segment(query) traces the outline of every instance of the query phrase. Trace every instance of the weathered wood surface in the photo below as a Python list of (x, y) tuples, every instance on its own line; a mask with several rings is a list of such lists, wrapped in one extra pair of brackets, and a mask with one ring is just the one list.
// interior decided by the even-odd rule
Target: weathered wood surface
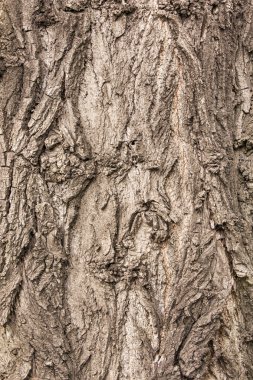
[(160, 0), (106, 0), (0, 0), (0, 231), (1, 237), (0, 274), (0, 379), (5, 380), (163, 380), (199, 379), (206, 380), (253, 380), (253, 296), (252, 287), (253, 237), (253, 115), (252, 104), (253, 2), (245, 0)]

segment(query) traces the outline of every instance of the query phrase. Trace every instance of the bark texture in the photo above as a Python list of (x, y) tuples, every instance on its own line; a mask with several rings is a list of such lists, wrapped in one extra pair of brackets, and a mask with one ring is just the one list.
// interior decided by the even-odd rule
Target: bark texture
[(0, 231), (1, 236), (0, 279), (0, 380), (230, 380), (253, 380), (253, 375), (253, 123), (252, 92), (253, 24), (253, 1), (247, 0), (0, 0)]

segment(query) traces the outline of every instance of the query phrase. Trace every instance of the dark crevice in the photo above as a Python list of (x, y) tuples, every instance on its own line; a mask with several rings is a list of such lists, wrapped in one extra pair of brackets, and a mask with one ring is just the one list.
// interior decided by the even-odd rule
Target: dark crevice
[(86, 8), (74, 9), (70, 7), (66, 7), (62, 10), (67, 13), (72, 13), (77, 14), (82, 13), (84, 12)]

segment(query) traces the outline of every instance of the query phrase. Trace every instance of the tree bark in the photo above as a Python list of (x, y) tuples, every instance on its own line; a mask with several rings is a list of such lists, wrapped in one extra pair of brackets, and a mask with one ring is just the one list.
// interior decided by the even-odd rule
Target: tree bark
[(253, 110), (252, 105), (253, 3), (249, 0), (21, 0), (0, 0), (0, 231), (1, 236), (0, 279), (0, 379), (17, 380), (173, 380), (200, 379), (205, 380), (253, 380), (253, 238)]

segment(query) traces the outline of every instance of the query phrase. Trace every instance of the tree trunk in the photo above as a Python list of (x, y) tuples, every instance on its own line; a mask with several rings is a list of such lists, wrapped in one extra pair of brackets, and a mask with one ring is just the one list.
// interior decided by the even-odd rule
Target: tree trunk
[(167, 380), (200, 379), (205, 380), (253, 380), (253, 238), (253, 109), (251, 100), (253, 43), (253, 2), (246, 0), (0, 0), (0, 231), (1, 236), (0, 279), (0, 380)]

